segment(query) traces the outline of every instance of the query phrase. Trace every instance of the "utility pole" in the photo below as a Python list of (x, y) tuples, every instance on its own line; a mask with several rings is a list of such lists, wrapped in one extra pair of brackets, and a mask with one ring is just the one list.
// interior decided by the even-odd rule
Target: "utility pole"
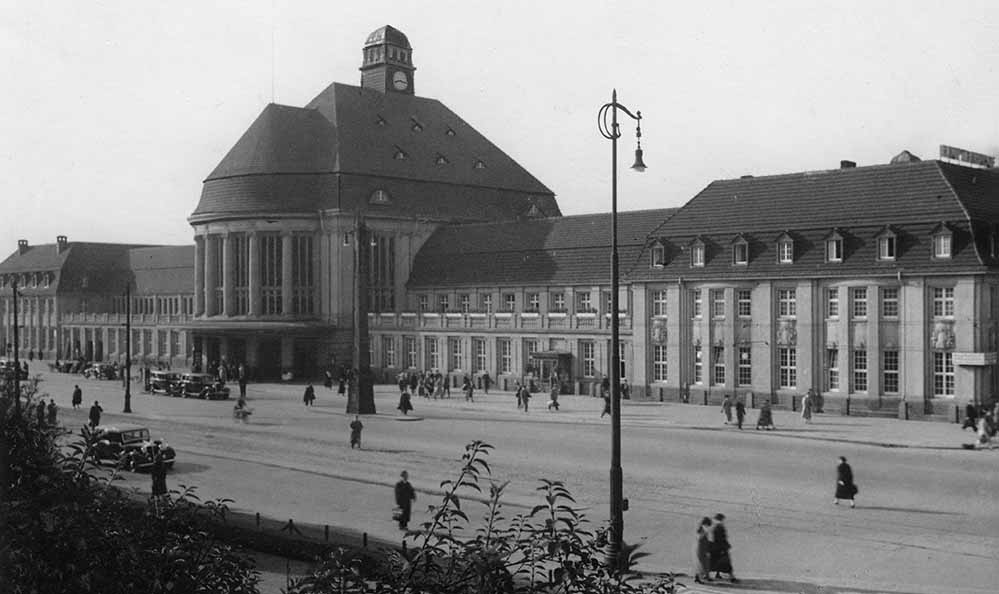
[(353, 289), (354, 294), (352, 366), (355, 376), (351, 386), (354, 392), (348, 400), (347, 414), (376, 414), (373, 393), (372, 373), (370, 367), (370, 359), (368, 323), (368, 244), (370, 240), (365, 226), (359, 216), (355, 220), (353, 255), (354, 270)]
[(131, 413), (131, 393), (130, 389), (131, 383), (131, 343), (131, 310), (130, 281), (126, 283), (125, 298), (125, 309), (126, 319), (125, 323), (126, 331), (126, 341), (125, 373), (124, 378), (125, 382), (124, 389), (124, 413)]

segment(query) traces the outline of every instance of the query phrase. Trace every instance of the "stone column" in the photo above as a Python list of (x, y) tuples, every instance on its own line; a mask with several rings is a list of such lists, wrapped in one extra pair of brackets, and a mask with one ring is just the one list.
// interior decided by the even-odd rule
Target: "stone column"
[(247, 235), (248, 243), (248, 282), (249, 304), (249, 311), (252, 316), (257, 317), (261, 315), (262, 309), (261, 299), (259, 245), (259, 238), (257, 232), (251, 232)]
[(215, 307), (214, 293), (218, 280), (216, 277), (216, 265), (217, 267), (215, 244), (216, 238), (210, 235), (205, 235), (204, 240), (204, 288), (203, 292), (204, 306), (204, 316), (212, 316), (218, 314)]
[(282, 300), (282, 315), (287, 316), (292, 315), (292, 237), (291, 233), (281, 234), (282, 257), (281, 255), (282, 269), (282, 276), (281, 274), (282, 286), (281, 292)]
[(195, 273), (194, 312), (195, 316), (199, 316), (204, 315), (205, 309), (204, 280), (205, 266), (205, 244), (203, 236), (195, 236)]
[(233, 298), (234, 294), (233, 287), (234, 278), (233, 269), (233, 237), (231, 233), (227, 233), (222, 236), (223, 279), (222, 277), (223, 299), (223, 315), (229, 317), (233, 315)]

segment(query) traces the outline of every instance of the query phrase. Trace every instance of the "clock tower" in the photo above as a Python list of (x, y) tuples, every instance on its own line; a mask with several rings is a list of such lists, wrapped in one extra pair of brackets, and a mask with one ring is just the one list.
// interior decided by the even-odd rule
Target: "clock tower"
[(405, 34), (387, 24), (368, 35), (363, 50), (363, 62), (361, 68), (361, 87), (377, 90), (384, 93), (391, 92), (414, 95), (414, 83), (413, 74), (415, 70), (412, 61), (412, 49)]

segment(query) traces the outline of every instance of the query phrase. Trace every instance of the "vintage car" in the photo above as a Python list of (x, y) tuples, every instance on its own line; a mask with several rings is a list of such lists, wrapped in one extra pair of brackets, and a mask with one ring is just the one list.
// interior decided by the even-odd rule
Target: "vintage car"
[(170, 395), (179, 396), (179, 388), (180, 374), (175, 372), (159, 370), (150, 371), (149, 388), (152, 393), (158, 393)]
[(0, 378), (6, 379), (15, 377), (15, 370), (17, 371), (16, 375), (21, 379), (27, 379), (26, 375), (23, 371), (23, 367), (19, 368), (15, 367), (15, 361), (8, 359), (0, 359)]
[(151, 440), (149, 429), (144, 426), (135, 424), (117, 424), (113, 425), (100, 425), (95, 430), (97, 438), (93, 453), (94, 459), (99, 463), (105, 463), (110, 462), (129, 470), (147, 469), (153, 466), (153, 446), (157, 445), (162, 453), (165, 467), (171, 468), (175, 462), (176, 454), (173, 448), (161, 440)]
[(185, 373), (180, 376), (179, 383), (179, 387), (180, 395), (186, 398), (199, 398), (213, 400), (222, 400), (229, 399), (230, 395), (230, 389), (219, 382), (215, 377), (210, 374), (200, 373)]
[(84, 377), (90, 379), (97, 379), (108, 380), (117, 379), (118, 375), (117, 366), (106, 363), (93, 363), (84, 369), (83, 372)]

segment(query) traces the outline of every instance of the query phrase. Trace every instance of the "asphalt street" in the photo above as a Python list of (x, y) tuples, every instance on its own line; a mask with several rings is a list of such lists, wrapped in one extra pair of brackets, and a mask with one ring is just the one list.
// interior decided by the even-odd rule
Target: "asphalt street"
[[(631, 507), (625, 514), (625, 538), (650, 554), (642, 569), (690, 572), (694, 528), (701, 516), (725, 513), (740, 585), (716, 584), (703, 591), (965, 593), (996, 592), (999, 581), (999, 451), (966, 451), (959, 444), (973, 439), (954, 425), (821, 415), (807, 426), (792, 412), (776, 411), (777, 432), (728, 427), (717, 409), (691, 405), (625, 403), (622, 410), (624, 490)], [(436, 502), (440, 481), (455, 477), (464, 444), (479, 438), (497, 447), (489, 459), (496, 481), (509, 481), (506, 511), (512, 516), (539, 501), (534, 491), (540, 477), (564, 481), (593, 522), (607, 518), (610, 429), (598, 398), (563, 396), (559, 413), (544, 410), (544, 398), (536, 394), (529, 413), (518, 411), (511, 393), (476, 394), (476, 403), (464, 403), (457, 390), (451, 400), (414, 399), (415, 412), (402, 418), (395, 409), (397, 394), (393, 386), (379, 386), (375, 392), (379, 415), (364, 417), (363, 450), (350, 450), (344, 399), (318, 385), (316, 406), (306, 409), (301, 400), (302, 385), (250, 385), (251, 422), (245, 425), (232, 422), (232, 401), (208, 402), (134, 393), (132, 415), (121, 414), (121, 383), (92, 381), (62, 374), (44, 374), (43, 390), (55, 397), (66, 426), (80, 426), (95, 398), (105, 409), (104, 422), (143, 422), (178, 450), (178, 463), (168, 478), (169, 485), (197, 485), (201, 497), (232, 497), (234, 508), (275, 518), (350, 529), (398, 543), (401, 535), (391, 520), (392, 485), (404, 468), (419, 491), (414, 523), (427, 518), (426, 505)], [(832, 504), (836, 457), (848, 457), (860, 488), (856, 509)], [(68, 410), (74, 382), (84, 389), (84, 408)], [(148, 491), (148, 475), (128, 476), (128, 483)]]

